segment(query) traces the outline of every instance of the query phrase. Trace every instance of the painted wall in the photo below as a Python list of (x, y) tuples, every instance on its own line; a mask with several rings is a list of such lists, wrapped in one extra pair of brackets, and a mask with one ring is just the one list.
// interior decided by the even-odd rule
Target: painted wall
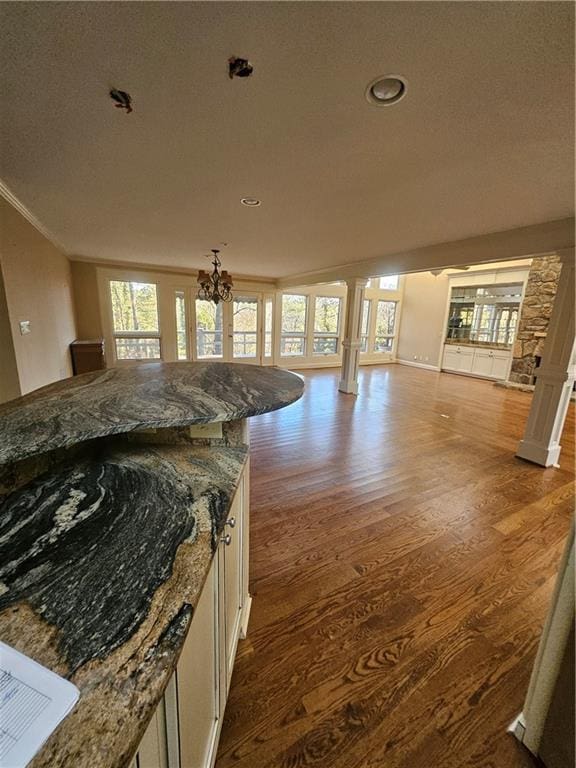
[(441, 348), (444, 337), (444, 326), (449, 287), (448, 275), (444, 272), (436, 277), (428, 272), (406, 275), (404, 282), (403, 309), (401, 317), (397, 351), (398, 361), (437, 367), (440, 363)]
[(102, 338), (104, 334), (98, 288), (97, 269), (94, 264), (79, 262), (71, 262), (71, 270), (78, 339), (85, 340)]
[(19, 396), (21, 393), (15, 353), (13, 342), (7, 303), (3, 275), (0, 267), (0, 403), (5, 402)]
[[(72, 374), (68, 344), (76, 338), (76, 330), (73, 303), (70, 264), (66, 256), (41, 234), (14, 208), (6, 200), (0, 199), (0, 260), (2, 267), (6, 300), (19, 379), (22, 394)], [(19, 321), (29, 320), (31, 332), (25, 335), (20, 334)]]

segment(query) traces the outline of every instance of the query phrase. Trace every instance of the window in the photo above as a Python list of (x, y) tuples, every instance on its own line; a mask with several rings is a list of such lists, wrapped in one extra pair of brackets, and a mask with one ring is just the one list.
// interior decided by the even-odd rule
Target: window
[(368, 343), (370, 319), (371, 300), (364, 299), (363, 304), (361, 324), (360, 335), (361, 333), (361, 343), (360, 352), (368, 352)]
[(398, 290), (398, 285), (399, 279), (398, 275), (390, 275), (388, 276), (384, 276), (379, 278), (379, 288), (383, 290)]
[(266, 298), (265, 303), (264, 330), (264, 357), (272, 357), (272, 335), (273, 313), (273, 302), (271, 298)]
[(315, 302), (313, 346), (313, 354), (336, 354), (338, 341), (340, 318), (340, 313), (341, 299), (337, 297), (331, 297), (317, 296)]
[(519, 311), (517, 307), (505, 307), (501, 308), (499, 316), (497, 320), (495, 332), (495, 341), (499, 344), (513, 345)]
[(374, 342), (374, 352), (392, 352), (395, 324), (396, 302), (379, 300), (377, 304), (375, 337)]
[(185, 295), (183, 291), (176, 291), (175, 296), (176, 325), (177, 341), (177, 360), (188, 360), (188, 344), (187, 333), (186, 316)]
[(301, 356), (305, 354), (306, 348), (306, 329), (307, 297), (303, 295), (287, 294), (282, 295), (282, 310), (281, 341), (280, 354), (283, 356)]
[(257, 356), (258, 310), (258, 302), (257, 298), (247, 297), (235, 297), (233, 303), (233, 358), (254, 358)]
[(117, 360), (132, 360), (161, 359), (161, 352), (156, 283), (142, 283), (133, 281), (111, 280), (110, 285), (114, 341)]
[(389, 290), (398, 290), (399, 276), (397, 275), (388, 275), (390, 276), (374, 277), (370, 279), (368, 284), (368, 288), (372, 289)]
[(195, 305), (196, 311), (196, 346), (198, 359), (221, 358), (223, 355), (223, 319), (222, 304), (215, 305), (213, 302), (200, 299), (196, 299)]

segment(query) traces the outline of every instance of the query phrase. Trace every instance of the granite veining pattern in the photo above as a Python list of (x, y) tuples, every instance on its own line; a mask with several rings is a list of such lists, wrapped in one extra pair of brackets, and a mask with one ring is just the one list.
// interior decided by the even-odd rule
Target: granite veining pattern
[(288, 405), (301, 397), (304, 388), (300, 377), (280, 369), (242, 364), (199, 362), (195, 363), (151, 363), (114, 368), (99, 372), (85, 374), (55, 383), (0, 407), (0, 465), (95, 438), (141, 429), (160, 428), (240, 419), (268, 412)]
[(210, 531), (213, 548), (247, 454), (246, 447), (194, 451), (177, 446), (139, 447), (109, 450), (73, 466), (63, 466), (5, 497), (0, 520), (0, 611), (24, 600), (38, 616), (60, 631), (59, 649), (70, 674), (90, 660), (106, 657), (129, 638), (147, 615), (155, 591), (170, 576), (177, 549), (184, 542), (195, 543), (199, 531)]
[[(252, 365), (202, 364), (149, 364), (81, 376), (52, 385), (0, 408), (0, 636), (2, 640), (79, 686), (81, 699), (31, 763), (31, 768), (121, 768), (129, 763), (175, 666), (248, 456), (241, 419), (285, 406), (302, 396), (303, 381), (293, 374)], [(187, 424), (225, 421), (221, 439), (191, 437)]]

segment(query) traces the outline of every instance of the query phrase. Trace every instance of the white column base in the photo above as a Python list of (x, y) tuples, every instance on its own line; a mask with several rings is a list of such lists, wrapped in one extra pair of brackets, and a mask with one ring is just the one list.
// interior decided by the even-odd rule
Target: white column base
[(559, 467), (559, 458), (562, 446), (558, 445), (547, 447), (541, 444), (527, 440), (521, 440), (519, 444), (516, 456), (544, 467), (554, 466)]
[(338, 389), (339, 391), (344, 393), (358, 395), (358, 383), (355, 381), (348, 381), (342, 380), (339, 382)]

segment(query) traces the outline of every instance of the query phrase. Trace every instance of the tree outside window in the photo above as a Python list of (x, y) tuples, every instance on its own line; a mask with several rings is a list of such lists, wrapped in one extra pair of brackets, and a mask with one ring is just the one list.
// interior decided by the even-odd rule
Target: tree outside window
[(132, 281), (112, 280), (110, 284), (110, 293), (112, 309), (113, 329), (117, 360), (160, 359), (160, 339), (158, 315), (157, 288), (155, 284)]

